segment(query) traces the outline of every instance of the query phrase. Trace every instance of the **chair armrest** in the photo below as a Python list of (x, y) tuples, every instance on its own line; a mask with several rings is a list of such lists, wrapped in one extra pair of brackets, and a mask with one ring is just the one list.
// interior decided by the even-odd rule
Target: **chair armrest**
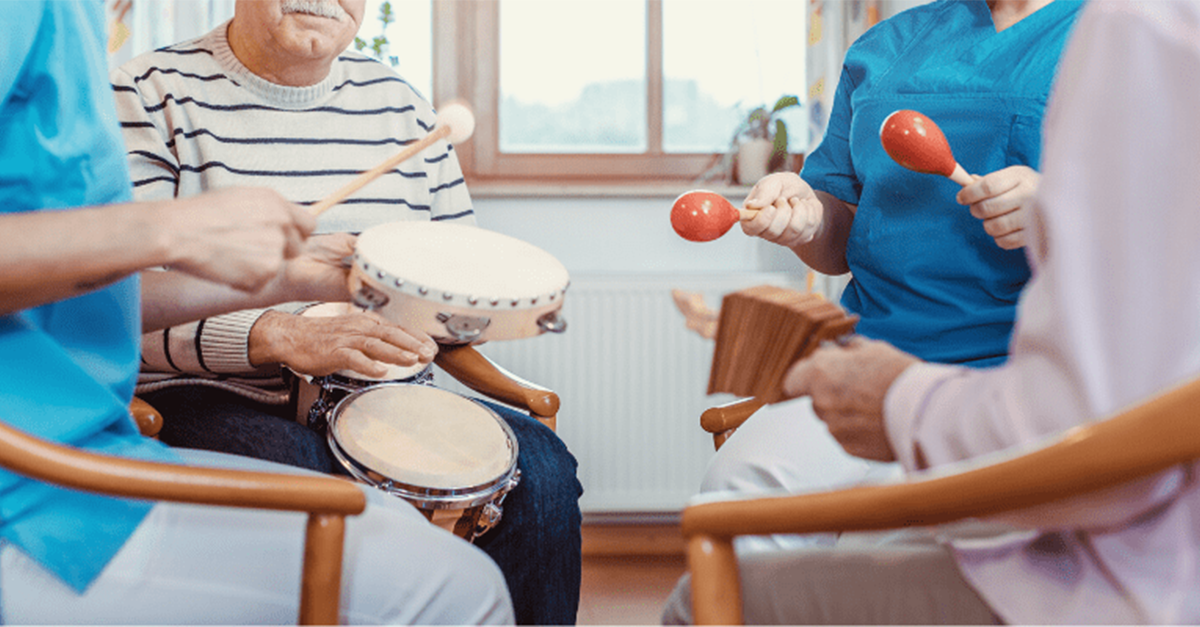
[(510, 405), (523, 409), (552, 427), (560, 405), (559, 397), (552, 391), (524, 380), (503, 369), (470, 345), (440, 346), (435, 360), (436, 364), (470, 389)]
[(159, 411), (147, 402), (140, 398), (134, 397), (130, 405), (130, 412), (142, 434), (148, 437), (156, 437), (163, 427), (163, 416)]
[(350, 481), (327, 476), (309, 476), (194, 467), (129, 459), (97, 454), (56, 444), (27, 434), (0, 422), (0, 466), (17, 473), (43, 481), (75, 489), (131, 498), (238, 507), (307, 512), (309, 516), (306, 528), (299, 617), (300, 624), (332, 624), (338, 621), (345, 524), (345, 516), (363, 513), (367, 501), (361, 489)]
[(0, 422), (0, 465), (14, 472), (43, 481), (76, 489), (132, 498), (227, 506), (349, 515), (360, 514), (365, 507), (365, 497), (356, 485), (347, 480), (325, 476), (311, 476), (196, 467), (123, 458), (93, 453), (48, 442)]
[(713, 434), (715, 448), (719, 449), (738, 427), (763, 406), (765, 402), (752, 397), (733, 401), (707, 409), (702, 414), (700, 420), (701, 427), (706, 431)]
[(740, 593), (732, 540), (737, 535), (866, 530), (933, 525), (971, 517), (983, 517), (1040, 505), (1123, 484), (1200, 458), (1200, 379), (1171, 390), (1108, 419), (1073, 429), (1045, 448), (957, 474), (914, 479), (904, 483), (789, 496), (701, 503), (684, 508), (680, 527), (688, 542), (697, 623), (738, 623), (741, 619)]

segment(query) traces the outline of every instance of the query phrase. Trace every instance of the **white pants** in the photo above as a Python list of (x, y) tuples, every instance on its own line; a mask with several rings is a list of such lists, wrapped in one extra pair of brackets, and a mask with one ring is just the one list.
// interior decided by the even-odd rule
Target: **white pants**
[[(297, 620), (306, 514), (169, 503), (159, 503), (90, 587), (81, 596), (13, 546), (0, 547), (0, 609), (5, 624), (287, 624)], [(400, 499), (364, 485), (368, 499), (365, 513), (347, 519), (341, 600), (341, 622), (363, 624), (512, 624), (514, 611), (500, 570), (481, 550), (427, 521), (418, 510)], [(186, 463), (280, 472), (303, 472), (294, 468), (247, 458), (200, 451), (179, 450)]]
[[(810, 398), (803, 397), (789, 401), (765, 406), (749, 418), (719, 449), (707, 468), (701, 487), (701, 493), (728, 492), (730, 496), (750, 496), (763, 493), (824, 491), (866, 482), (873, 483), (900, 479), (904, 474), (899, 464), (871, 461), (849, 455), (829, 433), (825, 425), (813, 411)], [(738, 537), (736, 543), (737, 552), (799, 548), (810, 546), (833, 546), (837, 534), (814, 534), (803, 536)]]

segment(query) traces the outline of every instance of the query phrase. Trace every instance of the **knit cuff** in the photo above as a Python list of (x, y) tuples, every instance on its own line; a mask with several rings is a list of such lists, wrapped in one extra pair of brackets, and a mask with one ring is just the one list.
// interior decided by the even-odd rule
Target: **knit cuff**
[(267, 309), (250, 309), (206, 319), (199, 334), (200, 350), (200, 358), (206, 370), (216, 373), (238, 373), (251, 372), (256, 370), (249, 360), (248, 351), (249, 334), (252, 327)]

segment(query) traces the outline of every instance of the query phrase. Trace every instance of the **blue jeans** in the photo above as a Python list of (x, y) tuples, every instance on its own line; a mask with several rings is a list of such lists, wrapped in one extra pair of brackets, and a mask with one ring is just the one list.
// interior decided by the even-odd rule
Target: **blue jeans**
[[(575, 624), (578, 609), (581, 571), (581, 513), (578, 502), (583, 490), (576, 474), (577, 461), (551, 429), (522, 413), (485, 401), (512, 429), (518, 441), (521, 482), (504, 500), (502, 521), (474, 542), (501, 567), (511, 594), (518, 624), (561, 625)], [(226, 390), (202, 386), (184, 386), (139, 395), (162, 413), (165, 421), (159, 439), (170, 446), (218, 451), (260, 458), (328, 473), (344, 471), (329, 451), (324, 436), (298, 423), (287, 406), (263, 405)]]

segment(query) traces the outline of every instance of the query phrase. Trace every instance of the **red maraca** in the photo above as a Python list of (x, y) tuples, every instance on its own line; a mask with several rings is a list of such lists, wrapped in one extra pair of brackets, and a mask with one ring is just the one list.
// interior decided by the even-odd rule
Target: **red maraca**
[(898, 110), (889, 115), (884, 121), (880, 131), (881, 142), (887, 154), (903, 167), (918, 172), (946, 176), (963, 186), (973, 183), (972, 177), (956, 162), (945, 136), (934, 122), (919, 112), (908, 110)]
[(684, 193), (675, 200), (671, 212), (671, 223), (675, 231), (685, 239), (698, 242), (710, 241), (719, 238), (740, 220), (750, 220), (759, 212), (742, 208), (736, 208), (725, 198), (719, 194), (704, 190), (696, 190)]

